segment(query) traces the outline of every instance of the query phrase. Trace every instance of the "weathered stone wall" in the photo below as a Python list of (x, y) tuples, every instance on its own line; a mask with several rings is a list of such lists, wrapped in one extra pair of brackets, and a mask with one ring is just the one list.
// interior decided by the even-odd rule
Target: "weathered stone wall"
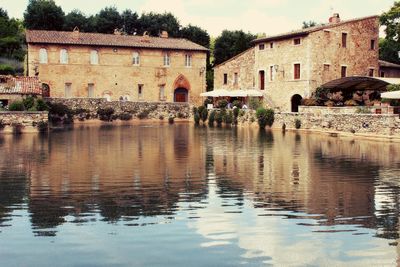
[(273, 128), (282, 128), (284, 123), (287, 129), (295, 129), (296, 120), (299, 120), (301, 124), (301, 129), (306, 129), (319, 131), (332, 132), (359, 133), (378, 135), (395, 136), (400, 136), (400, 120), (399, 115), (377, 114), (324, 114), (302, 113), (276, 113)]
[(24, 132), (38, 132), (47, 128), (48, 118), (48, 111), (29, 112), (21, 111), (22, 112), (16, 111), (11, 112), (7, 111), (0, 111), (0, 132), (6, 133), (17, 132), (17, 133)]
[[(30, 76), (34, 75), (36, 66), (40, 81), (49, 85), (51, 97), (65, 97), (65, 83), (71, 83), (71, 97), (88, 97), (88, 84), (93, 84), (94, 92), (93, 97), (102, 97), (106, 94), (110, 95), (112, 100), (118, 100), (122, 96), (128, 96), (131, 101), (160, 101), (160, 87), (165, 86), (165, 101), (174, 102), (174, 90), (181, 85), (179, 78), (183, 77), (188, 82), (184, 83), (189, 95), (189, 101), (193, 103), (201, 103), (200, 93), (206, 91), (205, 69), (206, 65), (206, 52), (187, 51), (165, 51), (161, 49), (144, 49), (101, 47), (95, 47), (98, 52), (99, 64), (94, 65), (90, 64), (90, 51), (95, 49), (91, 46), (47, 45), (36, 45), (28, 44), (28, 64)], [(46, 48), (48, 55), (48, 64), (39, 64), (39, 52), (40, 48)], [(60, 49), (67, 49), (69, 60), (68, 64), (60, 64)], [(132, 64), (132, 52), (140, 52), (140, 62), (138, 66)], [(170, 56), (170, 66), (166, 67), (163, 64), (163, 55), (167, 52)], [(192, 66), (185, 67), (185, 54), (190, 54), (192, 58)], [(143, 85), (141, 97), (138, 92), (138, 85)]]
[[(151, 102), (114, 101), (108, 101), (102, 98), (47, 98), (44, 100), (54, 103), (62, 103), (74, 111), (78, 111), (81, 110), (81, 113), (85, 113), (88, 117), (93, 118), (97, 117), (97, 111), (100, 109), (109, 108), (113, 108), (116, 115), (123, 113), (129, 113), (133, 115), (133, 117), (137, 117), (144, 112), (148, 112), (146, 118), (153, 119), (159, 119), (161, 115), (166, 119), (171, 116), (177, 118), (181, 118), (183, 119), (191, 117), (191, 105), (187, 103)], [(78, 113), (75, 115), (79, 115), (79, 111)]]
[[(255, 51), (254, 47), (247, 50), (227, 61), (219, 65), (214, 68), (214, 89), (250, 89), (254, 88), (254, 77)], [(238, 81), (236, 84), (233, 77), (236, 72), (238, 75)], [(224, 74), (226, 73), (228, 77), (227, 84), (224, 84)]]
[(383, 114), (394, 114), (396, 108), (397, 110), (398, 108), (399, 107), (388, 106), (384, 106), (378, 105), (380, 106), (353, 106), (333, 107), (311, 106), (299, 106), (299, 113), (312, 113), (317, 115), (324, 114), (354, 114), (360, 113)]

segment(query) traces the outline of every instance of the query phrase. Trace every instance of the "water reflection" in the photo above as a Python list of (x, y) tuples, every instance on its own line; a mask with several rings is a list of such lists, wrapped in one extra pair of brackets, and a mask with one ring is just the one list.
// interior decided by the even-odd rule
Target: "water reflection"
[[(0, 138), (0, 234), (11, 234), (25, 217), (29, 218), (29, 227), (35, 236), (56, 237), (68, 232), (63, 226), (87, 226), (91, 229), (102, 229), (102, 223), (112, 224), (119, 230), (157, 226), (161, 237), (164, 230), (173, 234), (185, 246), (190, 247), (188, 239), (193, 240), (192, 251), (212, 249), (216, 256), (203, 259), (200, 255), (190, 255), (204, 263), (224, 265), (251, 264), (327, 265), (334, 264), (394, 264), (400, 254), (399, 233), (400, 149), (398, 144), (276, 132), (261, 132), (250, 129), (210, 129), (183, 124), (171, 125), (149, 125), (103, 126), (79, 126), (71, 131), (62, 131), (43, 136), (31, 135), (17, 136), (5, 135)], [(146, 240), (148, 246), (153, 246), (156, 240)], [(170, 242), (171, 235), (163, 237)], [(227, 254), (229, 261), (219, 253)], [(217, 248), (225, 248), (216, 254)], [(143, 249), (143, 257), (148, 253)]]

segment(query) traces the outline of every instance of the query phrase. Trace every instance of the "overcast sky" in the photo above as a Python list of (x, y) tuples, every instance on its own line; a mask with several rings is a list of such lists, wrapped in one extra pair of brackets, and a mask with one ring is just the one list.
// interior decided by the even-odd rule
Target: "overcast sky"
[[(54, 0), (67, 13), (76, 7), (87, 15), (95, 14), (101, 9), (107, 6), (116, 6), (119, 11), (130, 9), (138, 13), (154, 11), (159, 12), (167, 11), (174, 14), (184, 26), (190, 23), (204, 28), (213, 36), (219, 35), (223, 29), (249, 31), (253, 33), (265, 33), (269, 35), (289, 31), (300, 28), (303, 21), (313, 20), (319, 22), (327, 22), (331, 13), (335, 12), (339, 13), (342, 19), (347, 19), (372, 15), (378, 15), (387, 10), (393, 5), (394, 0), (116, 0), (112, 1), (106, 0)], [(6, 9), (11, 17), (21, 18), (29, 0), (0, 0), (0, 7)]]

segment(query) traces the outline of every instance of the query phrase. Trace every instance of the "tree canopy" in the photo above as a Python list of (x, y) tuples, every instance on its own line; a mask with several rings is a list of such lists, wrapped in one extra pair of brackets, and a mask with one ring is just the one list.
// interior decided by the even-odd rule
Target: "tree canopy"
[(220, 36), (216, 38), (215, 42), (214, 55), (214, 63), (215, 65), (219, 64), (240, 53), (246, 50), (252, 46), (251, 43), (252, 40), (256, 39), (256, 35), (250, 33), (246, 33), (242, 31), (232, 31), (224, 30)]
[(161, 31), (167, 31), (170, 37), (179, 37), (179, 30), (181, 26), (177, 18), (173, 14), (169, 13), (158, 14), (151, 12), (149, 13), (143, 13), (140, 17), (138, 23), (139, 27), (138, 34), (142, 34), (146, 31), (153, 36), (158, 36)]
[(0, 8), (0, 57), (12, 58), (22, 60), (24, 54), (22, 50), (22, 45), (24, 36), (23, 35), (23, 29), (20, 21), (14, 19), (10, 19), (7, 12), (4, 9)]
[(389, 11), (383, 13), (380, 17), (380, 21), (381, 25), (386, 26), (385, 31), (386, 35), (385, 39), (380, 40), (380, 52), (379, 50), (380, 59), (395, 63), (400, 64), (400, 60), (399, 58), (398, 51), (400, 51), (400, 1), (396, 1)]
[(29, 0), (27, 8), (24, 14), (24, 24), (27, 29), (48, 30), (62, 30), (64, 25), (64, 17), (65, 15), (61, 7), (55, 4), (54, 0)]
[(302, 26), (303, 30), (304, 29), (316, 26), (317, 24), (317, 22), (311, 20), (309, 21), (303, 21)]

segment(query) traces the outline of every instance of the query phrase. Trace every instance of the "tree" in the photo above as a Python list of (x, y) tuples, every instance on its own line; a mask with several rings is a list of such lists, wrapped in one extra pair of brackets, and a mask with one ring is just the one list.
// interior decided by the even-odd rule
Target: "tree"
[(396, 1), (389, 11), (383, 13), (380, 17), (380, 22), (382, 26), (386, 26), (385, 32), (386, 36), (384, 40), (380, 40), (380, 49), (379, 54), (381, 59), (395, 63), (400, 64), (399, 56), (398, 55), (398, 51), (400, 51), (400, 22), (399, 24), (400, 16), (400, 1)]
[(66, 31), (71, 31), (76, 27), (77, 27), (82, 31), (87, 31), (88, 23), (88, 18), (80, 11), (76, 9), (73, 10), (65, 16), (63, 29)]
[(23, 28), (20, 21), (13, 19), (9, 19), (8, 13), (4, 9), (0, 8), (0, 57), (12, 58), (22, 60), (25, 54), (22, 48), (22, 45), (24, 41)]
[(103, 9), (95, 16), (96, 30), (97, 32), (102, 33), (110, 33), (108, 34), (114, 33), (115, 28), (116, 29), (122, 29), (122, 23), (123, 21), (116, 7), (107, 7)]
[(167, 31), (170, 37), (179, 37), (180, 24), (178, 20), (175, 16), (170, 13), (156, 14), (158, 13), (149, 12), (151, 13), (143, 13), (139, 19), (138, 24), (139, 25), (138, 34), (142, 34), (146, 31), (152, 36), (158, 36), (163, 31)]
[(244, 51), (251, 47), (251, 41), (257, 37), (250, 33), (245, 33), (242, 31), (232, 31), (224, 30), (220, 36), (216, 38), (215, 42), (214, 55), (214, 65), (219, 64)]
[(29, 0), (29, 3), (25, 12), (24, 13), (24, 24), (27, 29), (44, 30), (61, 30), (64, 25), (64, 13), (61, 7), (57, 6), (53, 0)]
[(308, 21), (303, 21), (302, 25), (303, 23), (302, 28), (304, 29), (316, 26), (318, 24), (314, 21), (310, 21), (312, 20)]
[(137, 31), (139, 27), (138, 22), (138, 15), (136, 12), (132, 12), (132, 11), (128, 9), (124, 11), (123, 11), (121, 15), (123, 28), (124, 33), (131, 35), (135, 34)]
[(199, 27), (195, 26), (193, 26), (189, 24), (188, 26), (184, 27), (180, 30), (180, 36), (181, 38), (185, 38), (193, 42), (203, 46), (207, 48), (210, 48), (210, 37), (208, 33), (204, 30)]

